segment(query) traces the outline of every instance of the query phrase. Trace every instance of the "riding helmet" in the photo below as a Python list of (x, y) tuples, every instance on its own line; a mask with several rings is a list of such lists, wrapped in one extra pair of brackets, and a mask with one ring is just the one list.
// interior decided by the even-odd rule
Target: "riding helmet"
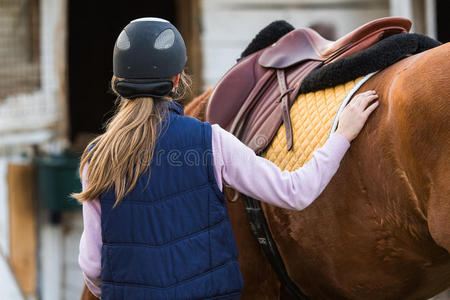
[(176, 27), (166, 20), (159, 18), (142, 18), (131, 21), (122, 31), (115, 44), (113, 56), (113, 70), (115, 77), (122, 79), (115, 82), (115, 90), (122, 96), (126, 98), (132, 98), (149, 96), (158, 98), (168, 95), (173, 87), (173, 82), (169, 79), (182, 72), (187, 60), (186, 47), (183, 39)]

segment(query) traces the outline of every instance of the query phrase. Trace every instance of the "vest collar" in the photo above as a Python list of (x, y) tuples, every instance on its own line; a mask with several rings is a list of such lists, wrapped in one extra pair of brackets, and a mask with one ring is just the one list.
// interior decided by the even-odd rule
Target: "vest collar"
[(182, 106), (177, 102), (175, 100), (172, 100), (168, 101), (169, 110), (174, 112), (180, 115), (184, 115), (184, 111)]

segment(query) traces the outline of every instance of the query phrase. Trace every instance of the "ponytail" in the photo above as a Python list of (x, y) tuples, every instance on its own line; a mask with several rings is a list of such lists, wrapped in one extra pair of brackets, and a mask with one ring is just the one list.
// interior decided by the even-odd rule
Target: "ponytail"
[[(115, 189), (116, 201), (114, 207), (118, 204), (122, 198), (134, 188), (140, 175), (146, 172), (150, 172), (150, 164), (154, 155), (155, 144), (160, 132), (160, 125), (168, 111), (168, 106), (154, 99), (146, 97), (142, 98), (128, 99), (119, 97), (116, 112), (112, 118), (107, 122), (105, 133), (92, 140), (82, 155), (80, 166), (80, 177), (85, 167), (89, 163), (88, 169), (86, 173), (88, 185), (82, 192), (72, 194), (72, 197), (81, 202), (98, 198), (102, 193), (111, 188)], [(189, 79), (183, 71), (181, 78), (178, 91), (175, 91), (175, 96), (182, 97), (186, 88), (190, 86)], [(117, 78), (113, 77), (112, 82), (112, 87)]]

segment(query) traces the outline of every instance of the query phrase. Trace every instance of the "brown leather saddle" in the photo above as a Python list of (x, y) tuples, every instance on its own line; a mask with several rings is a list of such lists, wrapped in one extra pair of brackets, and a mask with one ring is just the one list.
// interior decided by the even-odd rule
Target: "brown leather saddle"
[(289, 110), (298, 93), (302, 81), (313, 69), (333, 62), (341, 58), (350, 56), (368, 48), (382, 39), (395, 34), (408, 32), (412, 24), (408, 19), (395, 17), (388, 17), (372, 21), (354, 30), (336, 41), (330, 41), (325, 39), (312, 29), (304, 28), (292, 31), (284, 36), (272, 45), (248, 56), (241, 60), (225, 74), (216, 87), (211, 96), (206, 108), (205, 120), (213, 124), (217, 124), (232, 133), (257, 153), (262, 151), (268, 146), (283, 121), (285, 125), (288, 151), (292, 146), (293, 138)]

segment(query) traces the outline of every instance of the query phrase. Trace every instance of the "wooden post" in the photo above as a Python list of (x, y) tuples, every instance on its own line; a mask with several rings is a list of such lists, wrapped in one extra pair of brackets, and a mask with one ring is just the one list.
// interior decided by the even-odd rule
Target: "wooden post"
[(32, 164), (9, 164), (7, 176), (8, 191), (10, 220), (10, 262), (11, 268), (23, 293), (28, 296), (35, 295), (36, 291), (37, 267), (36, 259), (37, 251), (35, 200), (35, 183), (34, 169)]
[(189, 95), (186, 100), (190, 100), (201, 93), (203, 88), (202, 67), (202, 50), (200, 38), (201, 32), (201, 9), (200, 0), (176, 0), (176, 17), (177, 23), (176, 25), (183, 37), (185, 41), (187, 49), (188, 59), (186, 68), (189, 75), (191, 75), (193, 83), (192, 88), (192, 95)]

